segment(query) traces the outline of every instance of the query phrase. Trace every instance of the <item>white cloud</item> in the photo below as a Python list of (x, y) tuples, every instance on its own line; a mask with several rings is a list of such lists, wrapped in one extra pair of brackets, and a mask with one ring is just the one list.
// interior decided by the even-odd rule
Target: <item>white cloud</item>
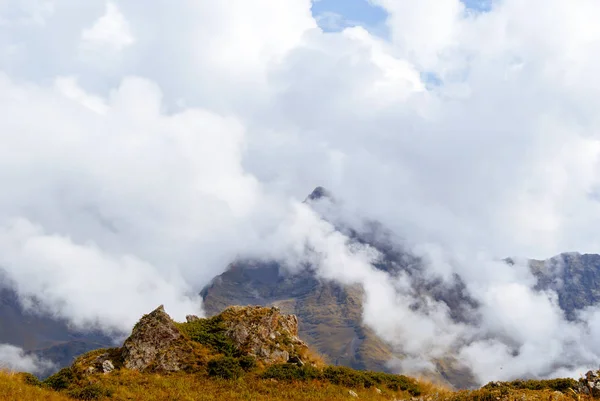
[(93, 46), (108, 47), (109, 49), (119, 51), (135, 43), (135, 39), (132, 34), (128, 21), (118, 8), (116, 4), (111, 1), (107, 1), (105, 14), (101, 17), (89, 28), (83, 30), (81, 37), (85, 46)]
[[(390, 341), (409, 350), (411, 367), (460, 346), (462, 358), (478, 369), (480, 379), (551, 374), (556, 361), (577, 360), (583, 367), (594, 350), (572, 346), (572, 340), (595, 332), (595, 309), (586, 312), (590, 327), (565, 322), (551, 295), (532, 292), (533, 278), (522, 266), (509, 266), (493, 261), (506, 256), (547, 257), (565, 250), (598, 251), (599, 131), (600, 77), (597, 73), (600, 7), (596, 1), (496, 1), (488, 13), (468, 13), (460, 1), (373, 1), (387, 10), (390, 40), (373, 37), (361, 26), (324, 34), (310, 14), (310, 0), (153, 3), (91, 1), (75, 6), (73, 0), (59, 0), (40, 24), (1, 24), (0, 30), (0, 155), (0, 185), (5, 189), (0, 200), (1, 263), (23, 297), (40, 296), (54, 311), (80, 325), (98, 324), (125, 329), (142, 313), (164, 302), (177, 317), (198, 306), (194, 293), (239, 255), (286, 257), (290, 263), (312, 257), (320, 263), (319, 275), (346, 283), (362, 283), (366, 290), (365, 321)], [(479, 326), (466, 326), (449, 320), (446, 305), (426, 299), (421, 312), (406, 307), (416, 296), (407, 277), (391, 277), (370, 267), (372, 249), (348, 249), (345, 238), (297, 203), (316, 185), (328, 186), (344, 204), (336, 217), (353, 223), (368, 218), (380, 220), (433, 265), (423, 275), (448, 280), (460, 273), (469, 292), (481, 306)], [(394, 310), (399, 319), (379, 319), (386, 310)], [(437, 83), (423, 82), (422, 76), (435, 76)], [(318, 253), (306, 256), (307, 243)]]
[(107, 107), (103, 99), (97, 96), (89, 95), (78, 85), (77, 80), (73, 77), (58, 77), (55, 81), (56, 88), (64, 95), (69, 98), (79, 102), (87, 108), (100, 114), (103, 114), (107, 112)]
[(47, 19), (53, 15), (54, 11), (53, 3), (51, 1), (43, 0), (8, 0), (2, 2), (0, 5), (0, 27), (4, 25), (7, 26), (42, 26), (46, 24)]
[(53, 368), (55, 368), (51, 362), (39, 358), (34, 355), (28, 355), (20, 348), (5, 344), (0, 344), (0, 369), (4, 369), (12, 371), (35, 373), (44, 373)]

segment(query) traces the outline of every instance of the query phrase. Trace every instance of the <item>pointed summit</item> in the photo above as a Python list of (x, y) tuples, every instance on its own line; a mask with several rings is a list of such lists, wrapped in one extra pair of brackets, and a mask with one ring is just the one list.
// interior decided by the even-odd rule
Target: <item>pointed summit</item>
[(333, 200), (333, 198), (331, 194), (328, 190), (321, 186), (317, 186), (312, 192), (306, 199), (305, 202), (318, 200), (325, 199)]
[(189, 365), (188, 356), (192, 354), (192, 349), (172, 319), (164, 310), (165, 306), (161, 305), (152, 312), (143, 316), (135, 326), (130, 336), (125, 342), (122, 348), (121, 355), (124, 367), (133, 370), (141, 371), (174, 372), (185, 368)]

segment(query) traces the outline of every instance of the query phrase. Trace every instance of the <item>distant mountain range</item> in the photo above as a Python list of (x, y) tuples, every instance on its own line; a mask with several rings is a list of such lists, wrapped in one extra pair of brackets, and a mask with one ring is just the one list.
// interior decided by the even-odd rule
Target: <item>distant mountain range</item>
[[(389, 371), (388, 363), (392, 357), (403, 357), (362, 322), (363, 290), (358, 286), (343, 286), (330, 281), (319, 280), (309, 266), (298, 273), (291, 274), (275, 261), (241, 260), (234, 263), (201, 292), (207, 314), (214, 315), (231, 305), (276, 305), (285, 313), (298, 315), (300, 336), (325, 357), (329, 363), (363, 369)], [(66, 323), (51, 317), (42, 317), (29, 314), (22, 310), (14, 293), (8, 289), (0, 290), (0, 343), (10, 343), (50, 359), (62, 367), (70, 364), (74, 356), (93, 349), (110, 345), (110, 339), (98, 333), (79, 333), (70, 329)], [(424, 267), (422, 261), (392, 242), (381, 224), (372, 223), (369, 230), (360, 233), (345, 227), (338, 227), (353, 241), (369, 245), (380, 251), (381, 257), (373, 266), (394, 275), (403, 272), (407, 274), (416, 293), (431, 297), (448, 305), (452, 319), (459, 322), (468, 320), (478, 305), (469, 295), (460, 277), (455, 276), (452, 285), (422, 275)], [(577, 311), (600, 302), (600, 255), (585, 255), (569, 253), (559, 255), (548, 260), (530, 260), (529, 265), (538, 282), (537, 290), (556, 290), (560, 306), (569, 320), (577, 319)], [(475, 383), (472, 374), (449, 356), (436, 362), (438, 377), (458, 387), (470, 387)], [(319, 187), (308, 196), (305, 202), (314, 207), (323, 200), (332, 200), (331, 195), (324, 189)], [(421, 308), (418, 298), (412, 308)], [(514, 263), (512, 259), (506, 259), (506, 263)]]
[(66, 366), (72, 363), (74, 357), (94, 349), (110, 346), (112, 342), (110, 338), (100, 333), (81, 332), (73, 329), (64, 321), (51, 316), (40, 315), (32, 311), (27, 311), (23, 309), (14, 290), (0, 287), (0, 344), (10, 344), (21, 348), (31, 353), (52, 361), (59, 367)]
[[(362, 323), (363, 290), (358, 286), (342, 286), (330, 281), (319, 281), (309, 270), (292, 276), (275, 263), (257, 263), (247, 262), (233, 265), (202, 292), (206, 312), (210, 315), (217, 314), (229, 305), (252, 305), (277, 306), (285, 313), (297, 315), (300, 323), (299, 328), (300, 337), (326, 358), (327, 362), (336, 365), (342, 365), (362, 370), (391, 371), (387, 364), (392, 357), (402, 357), (368, 327)], [(450, 358), (438, 361), (437, 366), (439, 377), (459, 387), (472, 387), (475, 383), (468, 370), (460, 366), (458, 362)]]
[(575, 320), (578, 312), (589, 306), (598, 304), (600, 300), (600, 255), (596, 254), (563, 253), (548, 260), (530, 260), (530, 268), (538, 280), (537, 289), (544, 290), (553, 290), (557, 293), (559, 304), (568, 320)]

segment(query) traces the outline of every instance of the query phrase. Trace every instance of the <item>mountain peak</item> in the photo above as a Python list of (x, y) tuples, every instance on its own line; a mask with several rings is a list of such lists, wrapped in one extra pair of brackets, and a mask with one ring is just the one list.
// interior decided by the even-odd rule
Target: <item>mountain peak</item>
[(317, 186), (306, 199), (306, 201), (312, 201), (324, 199), (328, 199), (332, 200), (332, 196), (330, 192), (322, 186)]
[[(142, 371), (151, 368), (158, 371), (178, 371), (187, 365), (184, 361), (191, 350), (177, 326), (161, 305), (152, 312), (144, 316), (134, 328), (131, 335), (125, 342), (123, 346), (122, 355), (124, 366), (129, 369)], [(177, 349), (181, 352), (173, 352)]]

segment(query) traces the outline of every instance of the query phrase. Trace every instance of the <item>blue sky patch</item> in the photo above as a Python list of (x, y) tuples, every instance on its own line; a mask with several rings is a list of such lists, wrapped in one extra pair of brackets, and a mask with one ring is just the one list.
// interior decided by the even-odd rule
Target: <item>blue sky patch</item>
[[(367, 0), (313, 0), (312, 11), (313, 15), (322, 29), (327, 32), (336, 32), (350, 26), (361, 25), (373, 33), (381, 36), (385, 36), (387, 31), (385, 27), (385, 22), (387, 15), (386, 11), (380, 7), (373, 5)], [(490, 10), (492, 0), (462, 0), (469, 10), (484, 12)]]
[(312, 11), (314, 16), (322, 29), (329, 32), (334, 31), (339, 31), (349, 26), (361, 25), (370, 30), (383, 26), (387, 15), (384, 9), (373, 5), (366, 0), (313, 0)]

